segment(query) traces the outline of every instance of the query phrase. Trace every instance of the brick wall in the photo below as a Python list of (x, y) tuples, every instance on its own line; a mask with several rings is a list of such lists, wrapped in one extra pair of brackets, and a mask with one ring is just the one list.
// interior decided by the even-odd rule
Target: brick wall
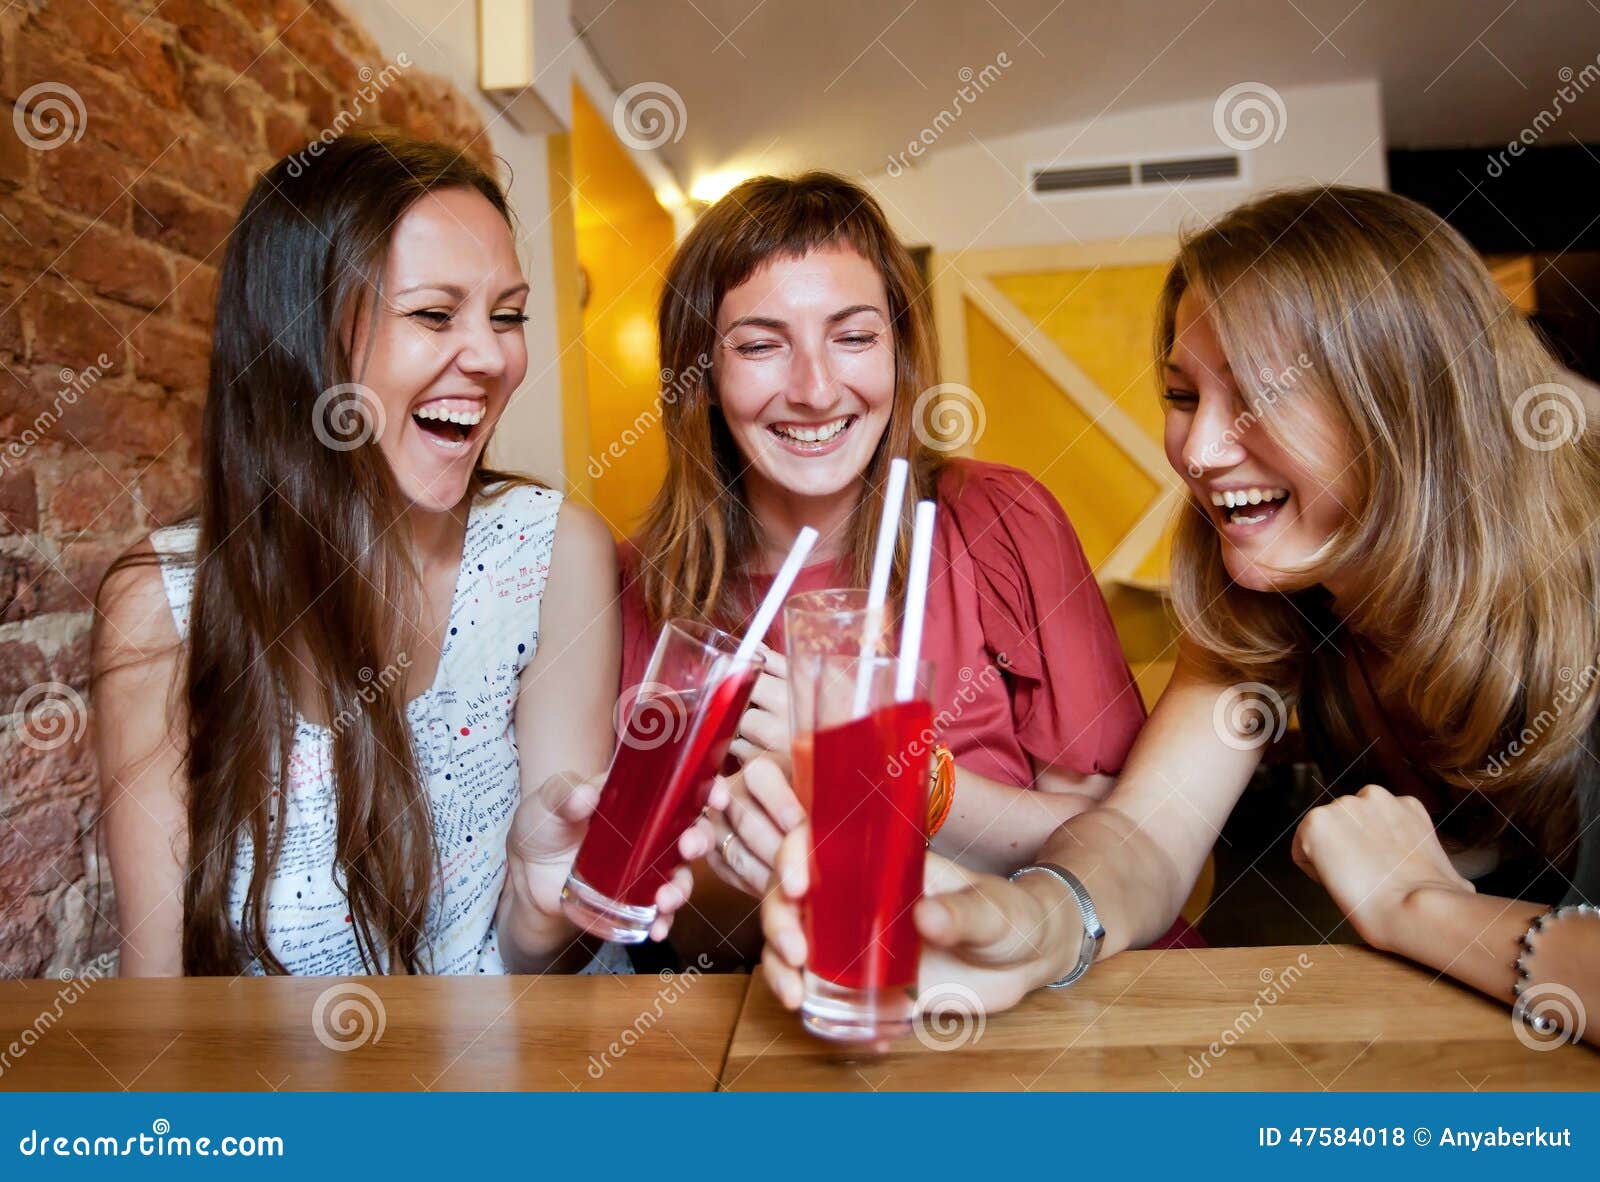
[(93, 827), (99, 800), (86, 712), (92, 596), (108, 562), (152, 527), (186, 514), (194, 494), (213, 293), (224, 237), (257, 172), (327, 129), (381, 123), (460, 145), (485, 162), (493, 151), (481, 120), (465, 96), (406, 62), (382, 60), (371, 38), (331, 3), (290, 0), (19, 0), (0, 13), (0, 440), (0, 976), (54, 975), (115, 947), (114, 902)]

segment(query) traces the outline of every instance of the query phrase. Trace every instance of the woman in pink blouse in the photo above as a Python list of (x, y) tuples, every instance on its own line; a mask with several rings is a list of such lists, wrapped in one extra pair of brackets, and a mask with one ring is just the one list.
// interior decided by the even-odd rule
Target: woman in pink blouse
[[(659, 312), (669, 470), (640, 535), (622, 546), (624, 689), (641, 681), (662, 620), (685, 615), (737, 631), (750, 616), (799, 529), (812, 525), (821, 536), (794, 590), (866, 586), (888, 462), (905, 455), (912, 465), (892, 594), (902, 586), (912, 502), (933, 496), (940, 508), (923, 652), (937, 665), (933, 709), (950, 720), (939, 738), (954, 759), (953, 803), (933, 847), (972, 867), (1001, 872), (1026, 863), (1052, 830), (1108, 792), (1145, 715), (1104, 603), (1074, 531), (1052, 496), (1034, 478), (1004, 465), (945, 459), (922, 442), (914, 422), (919, 395), (937, 383), (932, 332), (915, 267), (869, 194), (834, 175), (811, 173), (793, 180), (765, 177), (747, 181), (709, 209), (682, 243), (668, 272)], [(733, 803), (715, 822), (719, 841), (707, 861), (729, 890), (701, 874), (694, 909), (709, 921), (706, 943), (716, 945), (754, 912), (783, 833), (804, 819), (799, 804), (771, 763), (746, 764), (761, 753), (788, 754), (788, 702), (780, 623), (769, 634), (770, 657), (732, 750), (742, 770), (729, 777)], [(680, 916), (675, 943), (697, 944), (693, 916)]]

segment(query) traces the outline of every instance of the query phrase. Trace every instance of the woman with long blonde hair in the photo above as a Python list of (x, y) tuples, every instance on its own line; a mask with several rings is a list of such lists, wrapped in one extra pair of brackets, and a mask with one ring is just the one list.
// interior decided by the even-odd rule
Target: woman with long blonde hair
[[(934, 866), (932, 896), (918, 906), (926, 981), (964, 980), (997, 1009), (1039, 985), (1069, 983), (1094, 960), (1147, 940), (1174, 916), (1263, 752), (1294, 707), (1322, 770), (1325, 801), (1307, 813), (1294, 838), (1294, 859), (1325, 886), (1359, 936), (1507, 1001), (1536, 1026), (1555, 1021), (1540, 1003), (1568, 989), (1592, 1012), (1600, 1005), (1600, 613), (1600, 454), (1577, 392), (1462, 238), (1426, 208), (1388, 193), (1337, 187), (1283, 192), (1251, 202), (1185, 239), (1161, 297), (1155, 353), (1166, 407), (1166, 455), (1190, 490), (1175, 544), (1172, 593), (1183, 630), (1176, 673), (1103, 805), (1067, 822), (1013, 882)], [(782, 885), (766, 905), (767, 962), (780, 997), (795, 1005), (805, 948), (794, 914), (805, 880), (803, 832), (779, 854)]]

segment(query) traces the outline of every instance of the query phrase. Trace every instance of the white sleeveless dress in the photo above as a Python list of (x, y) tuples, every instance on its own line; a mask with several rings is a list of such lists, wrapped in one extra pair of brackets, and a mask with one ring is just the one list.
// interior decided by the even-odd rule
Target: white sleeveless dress
[[(406, 708), (422, 781), (429, 795), (442, 878), (426, 921), (422, 963), (435, 974), (505, 973), (493, 925), (507, 869), (506, 837), (520, 794), (519, 761), (513, 728), (519, 674), (538, 649), (541, 596), (546, 585), (561, 495), (551, 490), (517, 485), (498, 497), (482, 500), (469, 511), (462, 559), (435, 681)], [(364, 973), (341, 880), (334, 866), (336, 826), (331, 729), (297, 718), (287, 782), (283, 846), (266, 901), (267, 945), (295, 975), (359, 975)], [(155, 531), (150, 540), (160, 556), (164, 586), (180, 638), (187, 639), (198, 527), (188, 523)], [(235, 925), (240, 924), (254, 857), (248, 836), (240, 837), (230, 889), (230, 910)], [(621, 946), (607, 943), (584, 971), (631, 972), (628, 959)]]

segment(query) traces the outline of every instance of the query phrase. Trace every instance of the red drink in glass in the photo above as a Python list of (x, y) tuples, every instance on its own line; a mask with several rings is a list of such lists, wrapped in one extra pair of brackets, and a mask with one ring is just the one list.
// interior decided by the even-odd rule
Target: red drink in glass
[(814, 783), (849, 786), (848, 790), (818, 792), (811, 810), (813, 832), (807, 938), (809, 971), (831, 984), (857, 989), (911, 988), (915, 983), (920, 942), (912, 917), (912, 905), (920, 898), (926, 847), (927, 760), (905, 756), (931, 726), (931, 705), (926, 700), (890, 704), (861, 719), (815, 732)]
[(912, 908), (921, 896), (925, 861), (929, 755), (932, 726), (930, 664), (920, 661), (910, 695), (896, 700), (894, 658), (822, 657), (817, 664), (815, 727), (812, 737), (810, 888), (803, 908), (808, 950), (801, 1015), (809, 1031), (836, 1040), (878, 1042), (910, 1031), (920, 946)]
[(663, 631), (646, 678), (630, 711), (596, 809), (563, 892), (563, 908), (571, 921), (594, 934), (623, 943), (643, 942), (656, 915), (654, 896), (679, 863), (678, 842), (705, 808), (714, 776), (718, 773), (764, 661), (758, 654), (735, 670), (731, 658), (733, 638), (714, 629), (672, 620)]
[(785, 602), (783, 612), (790, 715), (792, 788), (799, 802), (809, 811), (811, 796), (811, 738), (815, 700), (816, 659), (823, 655), (860, 656), (869, 630), (874, 638), (870, 655), (887, 655), (892, 648), (891, 614), (883, 609), (872, 613), (868, 608), (868, 592), (860, 589), (830, 588), (791, 595)]

